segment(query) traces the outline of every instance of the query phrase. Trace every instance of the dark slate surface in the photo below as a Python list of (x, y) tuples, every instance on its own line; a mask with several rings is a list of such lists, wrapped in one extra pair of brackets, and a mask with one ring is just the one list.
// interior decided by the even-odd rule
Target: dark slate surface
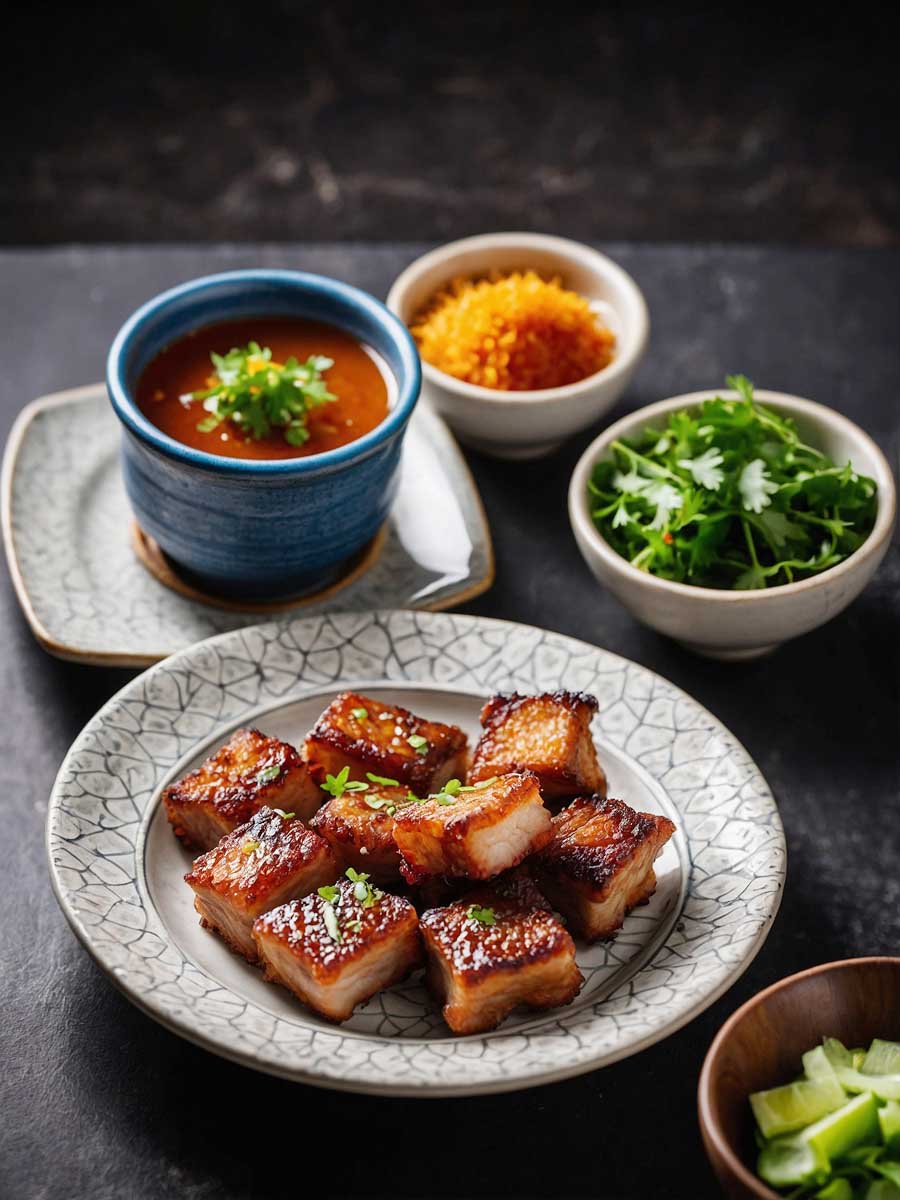
[[(468, 610), (538, 624), (612, 648), (659, 671), (695, 695), (734, 730), (760, 764), (779, 799), (789, 838), (788, 885), (780, 918), (754, 965), (726, 996), (669, 1041), (603, 1071), (551, 1087), (501, 1097), (428, 1103), (357, 1098), (292, 1086), (214, 1058), (156, 1026), (113, 989), (71, 935), (52, 897), (44, 858), (43, 827), (49, 789), (64, 752), (85, 721), (130, 674), (59, 663), (38, 650), (3, 580), (2, 669), (5, 847), (0, 905), (0, 1093), (0, 1195), (17, 1200), (263, 1198), (305, 1192), (311, 1160), (326, 1171), (316, 1195), (643, 1197), (670, 1193), (701, 1198), (717, 1195), (703, 1157), (693, 1108), (697, 1075), (709, 1040), (728, 1014), (759, 988), (797, 969), (832, 958), (900, 949), (898, 698), (900, 559), (896, 545), (868, 592), (832, 624), (759, 663), (732, 667), (704, 662), (639, 627), (592, 583), (570, 536), (565, 511), (566, 482), (588, 432), (542, 463), (515, 466), (469, 455), (495, 533), (497, 585)], [(654, 323), (649, 353), (621, 410), (716, 382), (741, 369), (763, 385), (804, 394), (836, 406), (867, 426), (897, 465), (896, 314), (900, 253), (617, 246), (608, 247), (646, 290)], [(0, 395), (4, 433), (20, 406), (38, 394), (100, 379), (106, 344), (134, 305), (169, 284), (212, 269), (261, 263), (330, 272), (381, 294), (418, 248), (402, 246), (58, 250), (0, 255), (3, 374)]]
[(876, 246), (900, 244), (900, 175), (896, 150), (900, 89), (894, 40), (884, 34), (884, 6), (857, 5), (821, 21), (799, 6), (782, 6), (777, 21), (762, 19), (757, 6), (634, 0), (629, 4), (546, 5), (545, 0), (493, 0), (489, 3), (409, 4), (296, 0), (183, 0), (179, 3), (55, 6), (52, 37), (36, 37), (34, 6), (7, 5), (3, 35), (10, 50), (0, 81), (0, 141), (5, 149), (0, 184), (0, 235), (4, 242), (219, 240), (447, 239), (486, 229), (535, 228), (591, 239), (782, 241)]

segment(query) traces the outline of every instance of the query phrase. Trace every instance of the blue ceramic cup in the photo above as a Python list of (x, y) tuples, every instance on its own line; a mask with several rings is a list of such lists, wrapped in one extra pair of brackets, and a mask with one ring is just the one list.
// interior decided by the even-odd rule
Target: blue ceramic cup
[[(387, 517), (396, 492), (402, 440), (421, 387), (419, 355), (406, 328), (385, 306), (363, 291), (328, 278), (300, 272), (261, 269), (230, 272), (194, 280), (159, 295), (141, 307), (126, 321), (112, 344), (107, 363), (107, 384), (112, 405), (123, 426), (123, 471), (127, 494), (140, 527), (153, 538), (184, 576), (204, 590), (224, 596), (276, 600), (301, 595), (335, 580), (349, 560), (373, 537)], [(220, 457), (185, 446), (161, 431), (141, 412), (135, 401), (136, 384), (145, 366), (163, 349), (188, 332), (214, 323), (256, 315), (305, 317), (335, 326), (377, 351), (397, 381), (395, 399), (385, 419), (375, 429), (347, 445), (305, 458), (262, 461)]]

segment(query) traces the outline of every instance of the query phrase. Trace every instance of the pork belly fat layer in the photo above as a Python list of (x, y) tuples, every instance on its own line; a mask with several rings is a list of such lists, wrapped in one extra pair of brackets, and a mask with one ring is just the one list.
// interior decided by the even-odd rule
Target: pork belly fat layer
[(554, 839), (530, 865), (543, 892), (579, 935), (589, 941), (614, 936), (632, 907), (648, 900), (656, 886), (653, 863), (675, 830), (674, 824), (665, 816), (637, 812), (619, 800), (594, 796), (579, 798), (553, 818)]
[(204, 926), (218, 932), (232, 949), (254, 962), (258, 955), (252, 935), (253, 921), (262, 913), (287, 901), (304, 896), (334, 879), (338, 866), (328, 844), (296, 817), (287, 819), (270, 808), (262, 808), (246, 823), (224, 837), (218, 845), (197, 859), (185, 879), (195, 893), (195, 907)]
[(391, 884), (401, 881), (400, 856), (394, 838), (394, 812), (408, 801), (409, 789), (371, 785), (368, 791), (348, 791), (326, 803), (309, 823), (330, 845), (342, 869), (349, 867), (368, 874), (377, 884)]
[(606, 778), (599, 764), (590, 729), (591, 720), (598, 707), (597, 699), (587, 694), (559, 691), (536, 696), (498, 695), (488, 701), (482, 709), (481, 722), (485, 730), (475, 748), (468, 780), (473, 782), (512, 771), (532, 770), (538, 777), (542, 794), (547, 800), (584, 793), (606, 794)]
[(458, 727), (425, 720), (402, 708), (349, 692), (339, 694), (321, 715), (306, 741), (306, 756), (318, 781), (323, 782), (326, 774), (336, 775), (345, 766), (349, 766), (351, 779), (365, 781), (367, 772), (379, 774), (409, 788), (418, 795), (426, 795), (454, 777), (463, 775), (466, 762), (467, 737)]
[(531, 883), (519, 880), (510, 886), (490, 886), (468, 893), (463, 899), (445, 907), (427, 911), (420, 920), (427, 955), (426, 982), (442, 1007), (444, 1019), (455, 1034), (472, 1034), (494, 1028), (519, 1005), (545, 1010), (572, 1002), (584, 982), (575, 960), (575, 943)]
[(423, 962), (417, 915), (410, 902), (395, 895), (380, 894), (369, 908), (357, 897), (355, 884), (345, 879), (337, 882), (335, 899), (330, 902), (315, 894), (263, 914), (254, 924), (253, 935), (268, 979), (282, 984), (310, 1008), (330, 1021), (340, 1022), (350, 1018), (355, 1007), (405, 977)]
[(204, 850), (211, 849), (225, 835), (249, 819), (263, 805), (295, 812), (302, 820), (311, 816), (321, 803), (322, 794), (297, 751), (288, 744), (252, 728), (238, 730), (199, 767), (165, 790), (162, 799), (175, 834), (189, 847)]
[(514, 866), (549, 842), (552, 837), (551, 816), (543, 804), (536, 777), (530, 773), (511, 773), (476, 788), (464, 789), (452, 796), (432, 797), (424, 803), (407, 805), (395, 815), (394, 837), (401, 854), (416, 875), (468, 876), (473, 879), (485, 879)]

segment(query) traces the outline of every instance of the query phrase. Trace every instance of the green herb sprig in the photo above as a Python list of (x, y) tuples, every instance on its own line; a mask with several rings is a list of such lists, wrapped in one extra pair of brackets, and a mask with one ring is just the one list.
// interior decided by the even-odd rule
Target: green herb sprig
[(365, 791), (369, 788), (369, 783), (349, 779), (350, 767), (346, 764), (337, 775), (326, 773), (325, 782), (320, 784), (320, 788), (336, 798), (342, 796), (344, 792)]
[(467, 908), (466, 916), (469, 920), (473, 920), (485, 925), (492, 926), (496, 924), (496, 916), (493, 908), (489, 907), (483, 907), (473, 904)]
[(588, 488), (593, 522), (612, 548), (636, 567), (666, 579), (711, 588), (760, 589), (811, 577), (841, 562), (860, 547), (874, 525), (877, 503), (875, 482), (803, 442), (794, 423), (754, 401), (752, 384), (743, 376), (731, 376), (726, 383), (739, 394), (737, 399), (711, 398), (694, 409), (673, 412), (664, 428), (647, 428), (635, 437), (612, 442), (613, 458), (595, 464)]
[(315, 354), (302, 363), (292, 356), (282, 364), (272, 362), (272, 350), (251, 341), (246, 347), (232, 348), (226, 355), (210, 354), (218, 381), (209, 389), (187, 394), (187, 400), (200, 402), (208, 415), (196, 425), (199, 432), (211, 432), (228, 420), (253, 440), (265, 438), (275, 429), (282, 429), (285, 442), (293, 446), (302, 446), (310, 437), (306, 418), (309, 411), (336, 399), (328, 389), (323, 373), (333, 366), (333, 359)]
[[(337, 884), (320, 886), (317, 890), (317, 895), (325, 902), (322, 906), (322, 917), (329, 936), (335, 943), (343, 943), (343, 929), (359, 930), (362, 924), (359, 919), (342, 919), (339, 910), (341, 899), (340, 891)], [(345, 876), (353, 885), (352, 896), (365, 910), (373, 907), (384, 897), (384, 892), (370, 883), (370, 875), (358, 872), (353, 868), (346, 868)]]

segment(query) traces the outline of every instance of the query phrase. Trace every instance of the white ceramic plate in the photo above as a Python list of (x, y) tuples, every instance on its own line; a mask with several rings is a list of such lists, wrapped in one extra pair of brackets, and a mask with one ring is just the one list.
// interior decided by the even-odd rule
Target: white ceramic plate
[[(576, 640), (526, 626), (469, 616), (386, 611), (377, 613), (318, 615), (231, 632), (181, 652), (132, 681), (98, 713), (77, 739), (59, 773), (48, 812), (48, 845), (54, 886), (64, 912), (84, 945), (132, 1001), (174, 1031), (220, 1054), (259, 1069), (320, 1086), (386, 1094), (443, 1095), (499, 1091), (556, 1080), (612, 1062), (666, 1037), (707, 1006), (737, 978), (761, 946), (778, 909), (786, 867), (782, 824), (765, 780), (739, 743), (714, 717), (679, 689), (637, 664)], [(490, 1035), (452, 1038), (416, 978), (377, 997), (339, 1028), (320, 1021), (200, 928), (183, 878), (190, 859), (171, 834), (158, 799), (167, 783), (194, 765), (240, 724), (253, 723), (280, 737), (298, 742), (327, 702), (346, 685), (477, 732), (480, 702), (493, 691), (587, 690), (601, 700), (594, 730), (613, 793), (640, 809), (667, 813), (679, 828), (656, 865), (660, 884), (650, 905), (634, 911), (614, 943), (578, 949), (586, 984), (573, 1005), (544, 1014), (517, 1013)]]
[[(157, 580), (136, 558), (131, 541), (132, 516), (118, 466), (120, 427), (111, 410), (104, 385), (98, 384), (41, 398), (22, 411), (10, 435), (3, 463), (2, 522), (8, 563), (19, 601), (38, 642), (56, 656), (97, 665), (146, 666), (214, 634), (260, 622), (260, 614), (233, 611), (185, 597)], [(441, 419), (421, 405), (412, 418), (404, 445), (400, 486), (381, 549), (367, 570), (345, 586), (331, 589), (326, 597), (297, 602), (297, 613), (366, 609), (383, 606), (436, 610), (458, 605), (488, 589), (493, 579), (493, 554), (490, 534), (474, 481), (453, 438)]]

